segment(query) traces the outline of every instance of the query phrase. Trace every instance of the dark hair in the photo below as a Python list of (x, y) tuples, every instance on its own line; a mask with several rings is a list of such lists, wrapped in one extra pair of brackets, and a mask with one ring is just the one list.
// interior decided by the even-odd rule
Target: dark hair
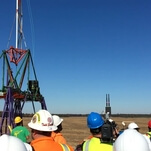
[(15, 126), (21, 126), (19, 125), (23, 126), (23, 121), (20, 122), (15, 124)]
[(139, 131), (140, 128), (135, 128), (135, 130)]
[(62, 127), (62, 123), (58, 125), (57, 127), (58, 129), (54, 132), (58, 133), (61, 132), (63, 128)]
[(101, 131), (101, 127), (94, 129), (90, 129), (90, 132), (94, 135), (99, 134)]
[(148, 128), (149, 132), (151, 132), (151, 128), (149, 126)]
[(41, 131), (33, 129), (31, 129), (31, 132), (37, 132), (35, 133), (40, 134), (46, 136), (50, 136), (51, 135), (51, 131)]

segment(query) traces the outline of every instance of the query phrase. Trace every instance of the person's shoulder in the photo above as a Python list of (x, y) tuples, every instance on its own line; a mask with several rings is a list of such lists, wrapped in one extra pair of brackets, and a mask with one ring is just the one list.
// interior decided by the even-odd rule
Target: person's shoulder
[(97, 150), (97, 149), (101, 150), (112, 151), (113, 147), (113, 145), (114, 144), (110, 143), (101, 142), (101, 139), (99, 138), (94, 137), (89, 140), (85, 141), (82, 147), (83, 148), (88, 148), (86, 147), (90, 148), (88, 147), (93, 148), (95, 149), (93, 150)]
[(151, 132), (148, 132), (145, 134), (149, 137), (151, 137)]
[(50, 150), (59, 151), (64, 151), (60, 144), (46, 138), (37, 138), (39, 139), (32, 140), (30, 144), (35, 150), (35, 151), (38, 150), (42, 150), (46, 151)]
[(54, 141), (50, 142), (52, 143), (53, 148), (55, 148), (55, 150), (61, 151), (65, 151), (64, 147), (65, 145)]
[(87, 140), (86, 142), (90, 141), (92, 142), (96, 141), (94, 142), (99, 142), (100, 144), (101, 140), (101, 139), (96, 137), (92, 137), (92, 138)]
[(22, 129), (28, 130), (25, 126), (21, 126)]
[(21, 127), (17, 126), (13, 128), (12, 131), (13, 131), (17, 130)]
[(58, 143), (61, 145), (61, 146), (63, 150), (65, 150), (74, 151), (73, 147), (71, 145), (67, 144)]
[(27, 151), (33, 151), (33, 149), (31, 145), (27, 143), (24, 142), (25, 148), (26, 146)]
[(60, 133), (57, 133), (53, 134), (57, 137), (60, 137), (58, 136), (63, 137), (62, 133), (58, 132)]
[(92, 143), (96, 144), (99, 144), (101, 146), (105, 146), (111, 148), (113, 147), (113, 143), (111, 142), (102, 142), (102, 140), (100, 138), (94, 137), (90, 139), (83, 143), (85, 144), (88, 143), (86, 144), (90, 143), (94, 144)]

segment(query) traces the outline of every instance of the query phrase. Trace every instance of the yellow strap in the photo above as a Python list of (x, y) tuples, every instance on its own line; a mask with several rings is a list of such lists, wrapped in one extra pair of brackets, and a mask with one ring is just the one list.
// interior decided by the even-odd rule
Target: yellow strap
[(11, 134), (12, 130), (12, 129), (10, 125), (8, 125), (8, 127)]
[(62, 146), (63, 150), (64, 151), (70, 151), (70, 148), (65, 144), (59, 144)]

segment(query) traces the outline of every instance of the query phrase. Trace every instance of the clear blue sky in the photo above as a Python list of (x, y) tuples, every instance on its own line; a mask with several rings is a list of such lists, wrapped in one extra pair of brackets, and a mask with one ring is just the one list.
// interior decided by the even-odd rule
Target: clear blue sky
[[(45, 99), (48, 110), (52, 113), (88, 113), (92, 111), (102, 112), (105, 107), (106, 94), (110, 94), (112, 113), (144, 113), (151, 114), (151, 104), (151, 0), (74, 0), (30, 0), (23, 0), (23, 7), (24, 23), (23, 28), (28, 48), (31, 49), (41, 92)], [(15, 0), (11, 1), (1, 0), (0, 11), (0, 50), (7, 49), (7, 45), (15, 14)], [(32, 108), (28, 103), (29, 107), (25, 108), (25, 112), (31, 112)], [(31, 13), (29, 10), (27, 5), (30, 2)], [(13, 35), (11, 39), (15, 39), (15, 35)], [(15, 46), (15, 42), (11, 44)]]

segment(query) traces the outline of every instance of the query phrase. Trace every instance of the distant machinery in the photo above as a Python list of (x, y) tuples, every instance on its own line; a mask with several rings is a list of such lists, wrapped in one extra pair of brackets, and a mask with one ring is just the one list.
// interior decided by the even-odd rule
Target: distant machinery
[(109, 113), (107, 114), (111, 115), (111, 111), (110, 100), (110, 95), (108, 94), (106, 94), (106, 101), (105, 114)]
[[(16, 0), (16, 48), (12, 47), (11, 48), (7, 50), (3, 50), (1, 56), (0, 54), (0, 59), (2, 59), (2, 69), (0, 73), (2, 77), (2, 82), (0, 82), (0, 84), (2, 84), (0, 91), (0, 99), (4, 99), (4, 105), (1, 119), (0, 120), (0, 136), (4, 133), (8, 134), (10, 133), (9, 128), (9, 126), (14, 127), (14, 119), (17, 115), (22, 117), (22, 113), (24, 105), (27, 102), (31, 102), (34, 112), (35, 114), (35, 107), (34, 102), (38, 102), (41, 104), (41, 108), (43, 109), (47, 109), (46, 104), (44, 98), (41, 94), (40, 91), (39, 82), (38, 82), (34, 65), (30, 50), (28, 49), (22, 49), (22, 41), (24, 38), (22, 27), (22, 17), (23, 17), (22, 13), (21, 0)], [(33, 74), (31, 79), (30, 73), (34, 73)], [(25, 84), (27, 88), (24, 90), (25, 86)], [(26, 84), (25, 81), (25, 77), (26, 79)], [(9, 62), (10, 59), (10, 64)]]

